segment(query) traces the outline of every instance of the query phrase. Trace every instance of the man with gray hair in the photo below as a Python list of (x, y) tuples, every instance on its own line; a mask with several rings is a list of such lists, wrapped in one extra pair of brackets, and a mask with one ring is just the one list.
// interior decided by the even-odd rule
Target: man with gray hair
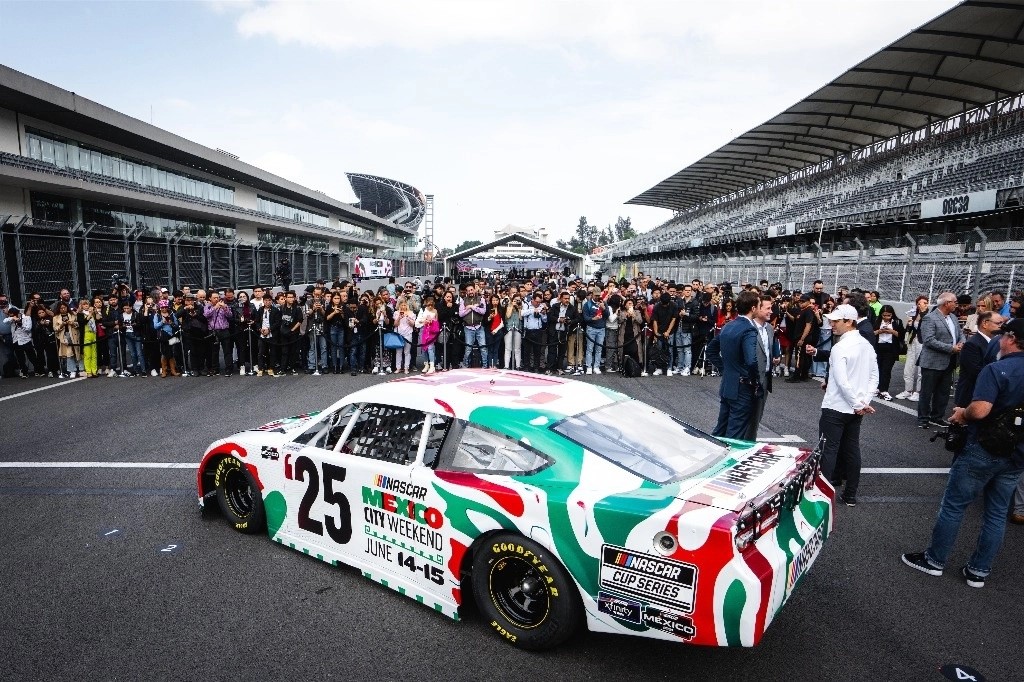
[(922, 373), (922, 382), (918, 407), (917, 427), (927, 429), (931, 425), (945, 427), (949, 424), (944, 418), (949, 399), (953, 376), (959, 352), (964, 347), (965, 337), (956, 317), (957, 297), (952, 291), (946, 291), (938, 296), (936, 308), (922, 319), (919, 331), (922, 347), (918, 360)]

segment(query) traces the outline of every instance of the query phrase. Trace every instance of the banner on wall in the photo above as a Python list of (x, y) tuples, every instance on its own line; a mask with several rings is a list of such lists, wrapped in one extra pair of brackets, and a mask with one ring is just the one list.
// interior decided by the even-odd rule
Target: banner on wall
[(934, 199), (921, 201), (921, 219), (947, 217), (995, 210), (997, 190), (985, 190), (987, 191), (960, 194)]

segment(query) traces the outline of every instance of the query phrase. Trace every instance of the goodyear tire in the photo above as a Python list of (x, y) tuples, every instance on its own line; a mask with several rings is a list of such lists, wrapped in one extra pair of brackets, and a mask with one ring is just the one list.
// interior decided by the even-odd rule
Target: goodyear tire
[(582, 621), (582, 607), (576, 585), (566, 570), (552, 553), (535, 542), (513, 533), (500, 533), (491, 537), (475, 552), (472, 567), (472, 585), (476, 603), (491, 628), (511, 643), (523, 649), (538, 650), (555, 647), (565, 641), (577, 631)]
[(217, 462), (214, 469), (214, 482), (218, 503), (223, 514), (237, 531), (248, 534), (261, 533), (266, 527), (266, 518), (262, 495), (252, 476), (237, 458), (231, 457), (224, 457)]

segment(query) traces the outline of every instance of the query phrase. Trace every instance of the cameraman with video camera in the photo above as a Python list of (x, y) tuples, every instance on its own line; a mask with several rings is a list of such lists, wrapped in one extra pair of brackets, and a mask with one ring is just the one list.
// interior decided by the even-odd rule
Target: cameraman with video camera
[(290, 285), (292, 281), (291, 276), (291, 267), (287, 258), (282, 258), (280, 261), (275, 273), (284, 291), (290, 290)]
[[(40, 364), (36, 356), (32, 341), (32, 319), (11, 305), (6, 312), (7, 322), (10, 326), (14, 353), (19, 369), (19, 378), (28, 378), (34, 372), (39, 373)], [(30, 362), (32, 366), (32, 371), (27, 367)]]

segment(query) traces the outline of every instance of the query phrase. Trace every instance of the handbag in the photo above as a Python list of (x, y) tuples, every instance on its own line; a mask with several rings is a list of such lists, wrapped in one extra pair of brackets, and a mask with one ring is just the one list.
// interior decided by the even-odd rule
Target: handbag
[(404, 348), (405, 344), (404, 338), (399, 334), (395, 332), (386, 332), (383, 336), (383, 347), (390, 350), (395, 350)]

